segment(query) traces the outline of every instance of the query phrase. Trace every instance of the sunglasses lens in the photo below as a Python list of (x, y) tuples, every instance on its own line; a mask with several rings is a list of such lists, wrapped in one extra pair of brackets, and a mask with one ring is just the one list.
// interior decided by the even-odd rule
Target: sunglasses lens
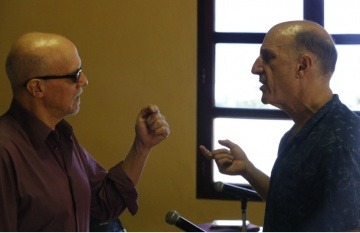
[(79, 69), (79, 70), (73, 80), (75, 84), (76, 83), (77, 83), (81, 75), (82, 69)]

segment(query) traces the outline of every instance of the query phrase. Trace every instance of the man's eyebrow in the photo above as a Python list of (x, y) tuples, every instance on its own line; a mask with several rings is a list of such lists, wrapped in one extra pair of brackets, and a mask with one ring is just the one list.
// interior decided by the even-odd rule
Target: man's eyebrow
[(272, 61), (271, 60), (276, 58), (277, 56), (274, 52), (270, 50), (265, 48), (261, 48), (260, 51), (260, 55), (262, 59), (266, 62)]
[(275, 56), (277, 55), (272, 51), (269, 49), (265, 48), (261, 48), (260, 50), (260, 54), (264, 54), (264, 53)]

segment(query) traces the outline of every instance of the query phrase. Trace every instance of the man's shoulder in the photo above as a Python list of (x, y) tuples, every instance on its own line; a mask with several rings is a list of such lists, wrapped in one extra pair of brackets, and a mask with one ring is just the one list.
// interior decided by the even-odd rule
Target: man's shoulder
[(25, 136), (24, 132), (21, 128), (17, 121), (8, 114), (3, 114), (5, 115), (0, 116), (0, 149), (2, 149), (11, 143), (21, 140)]
[(344, 105), (342, 105), (335, 111), (327, 116), (325, 120), (322, 125), (324, 129), (323, 134), (323, 141), (327, 141), (328, 145), (332, 144), (337, 147), (342, 147), (353, 148), (352, 150), (358, 151), (360, 154), (360, 117), (353, 112)]
[(329, 112), (325, 114), (325, 124), (326, 122), (328, 128), (334, 127), (338, 127), (357, 130), (360, 129), (360, 116), (357, 115), (354, 111), (350, 110), (347, 106), (343, 104), (338, 104), (340, 105), (335, 105)]

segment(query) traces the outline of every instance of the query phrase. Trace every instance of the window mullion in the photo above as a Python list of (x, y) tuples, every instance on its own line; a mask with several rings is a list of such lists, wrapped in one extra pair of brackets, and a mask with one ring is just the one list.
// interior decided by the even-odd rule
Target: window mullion
[(304, 18), (305, 20), (309, 20), (317, 23), (323, 26), (324, 26), (324, 0), (304, 0)]

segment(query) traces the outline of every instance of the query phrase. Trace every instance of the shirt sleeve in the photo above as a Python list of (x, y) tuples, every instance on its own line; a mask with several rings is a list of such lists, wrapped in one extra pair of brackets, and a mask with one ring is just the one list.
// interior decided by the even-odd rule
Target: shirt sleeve
[(138, 193), (133, 183), (129, 177), (127, 176), (122, 167), (122, 162), (111, 168), (108, 174), (108, 179), (112, 180), (117, 190), (121, 190), (121, 194), (123, 199), (125, 202), (128, 209), (132, 215), (136, 214), (138, 207), (137, 198), (138, 200)]
[(0, 231), (8, 231), (13, 232), (18, 231), (17, 226), (17, 203), (16, 199), (17, 195), (16, 190), (16, 181), (14, 175), (14, 169), (9, 156), (5, 149), (1, 149), (0, 152), (0, 217)]
[(138, 207), (137, 198), (138, 200), (138, 193), (134, 185), (131, 180), (122, 169), (122, 161), (113, 167), (108, 172), (103, 168), (85, 151), (89, 160), (88, 164), (89, 164), (88, 174), (91, 191), (91, 214), (92, 216), (104, 221), (116, 218), (127, 208), (132, 215), (136, 214)]

